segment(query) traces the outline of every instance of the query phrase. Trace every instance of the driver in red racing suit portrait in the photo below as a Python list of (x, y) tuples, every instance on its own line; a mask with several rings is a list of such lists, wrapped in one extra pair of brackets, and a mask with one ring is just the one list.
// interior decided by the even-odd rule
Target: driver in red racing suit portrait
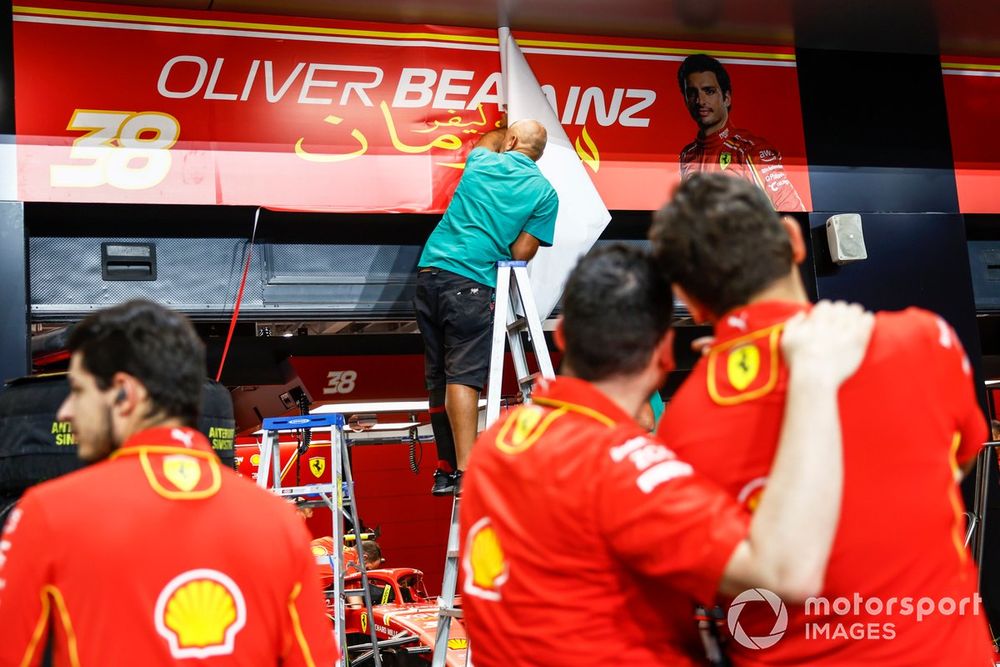
[(753, 183), (765, 191), (776, 211), (789, 212), (804, 211), (805, 207), (785, 171), (781, 154), (770, 142), (745, 130), (731, 127), (729, 117), (732, 100), (732, 86), (728, 73), (719, 61), (705, 54), (696, 54), (685, 59), (678, 71), (678, 83), (690, 115), (699, 128), (697, 138), (681, 151), (679, 159), (682, 180), (697, 172), (721, 172)]

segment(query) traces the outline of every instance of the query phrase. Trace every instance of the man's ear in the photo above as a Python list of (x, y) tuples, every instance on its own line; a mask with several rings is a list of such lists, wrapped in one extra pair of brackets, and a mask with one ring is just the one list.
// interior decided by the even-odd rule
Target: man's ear
[(504, 138), (503, 148), (503, 152), (508, 152), (514, 150), (518, 142), (518, 138), (516, 134), (508, 129), (508, 130)]
[(715, 319), (709, 309), (701, 304), (698, 300), (692, 297), (681, 287), (676, 282), (673, 286), (674, 294), (685, 304), (693, 319), (698, 324), (711, 323)]
[(671, 326), (658, 344), (655, 352), (660, 370), (667, 374), (671, 372), (676, 368), (676, 364), (673, 351), (674, 348), (675, 332)]
[(797, 220), (791, 216), (786, 215), (781, 217), (781, 222), (789, 237), (792, 253), (793, 260), (796, 265), (800, 264), (806, 259), (806, 249), (800, 226)]
[(556, 322), (556, 327), (553, 333), (553, 338), (558, 350), (562, 353), (565, 353), (566, 345), (564, 327), (564, 318), (560, 315)]
[(143, 386), (132, 376), (123, 372), (117, 372), (111, 378), (112, 404), (121, 414), (129, 414), (135, 410), (136, 406), (144, 400), (146, 392)]

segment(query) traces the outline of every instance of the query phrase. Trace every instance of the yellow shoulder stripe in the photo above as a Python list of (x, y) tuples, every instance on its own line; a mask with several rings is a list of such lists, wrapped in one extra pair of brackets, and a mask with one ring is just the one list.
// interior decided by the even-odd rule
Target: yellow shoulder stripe
[[(302, 589), (302, 583), (296, 582), (289, 597), (287, 605), (292, 625), (294, 635), (299, 648), (301, 650), (304, 662), (307, 667), (316, 667), (307, 641), (302, 628), (300, 618), (295, 603)], [(346, 646), (341, 649), (346, 651)]]
[(533, 398), (532, 403), (558, 408), (562, 408), (570, 412), (575, 412), (589, 417), (609, 427), (613, 427), (617, 424), (613, 419), (596, 410), (582, 405), (545, 398)]
[(40, 589), (41, 611), (36, 626), (19, 667), (28, 667), (32, 664), (35, 652), (45, 634), (52, 607), (51, 599), (54, 603), (62, 626), (66, 636), (68, 657), (71, 667), (80, 667), (77, 639), (62, 592), (55, 586), (49, 583)]

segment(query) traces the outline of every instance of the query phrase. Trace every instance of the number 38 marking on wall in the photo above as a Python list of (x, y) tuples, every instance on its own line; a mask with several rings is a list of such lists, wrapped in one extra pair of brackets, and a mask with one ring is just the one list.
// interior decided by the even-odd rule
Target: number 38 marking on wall
[(177, 119), (167, 113), (153, 112), (130, 112), (83, 110), (79, 109), (74, 112), (66, 129), (87, 132), (75, 140), (70, 151), (70, 158), (77, 160), (88, 160), (91, 164), (55, 165), (50, 166), (50, 182), (53, 187), (90, 188), (107, 184), (120, 189), (135, 190), (153, 187), (164, 179), (171, 168), (172, 160), (169, 150), (178, 140), (180, 129)]
[(328, 380), (328, 386), (323, 389), (323, 393), (327, 395), (334, 394), (346, 394), (351, 393), (354, 389), (358, 374), (353, 370), (348, 370), (344, 371), (329, 371), (327, 376)]

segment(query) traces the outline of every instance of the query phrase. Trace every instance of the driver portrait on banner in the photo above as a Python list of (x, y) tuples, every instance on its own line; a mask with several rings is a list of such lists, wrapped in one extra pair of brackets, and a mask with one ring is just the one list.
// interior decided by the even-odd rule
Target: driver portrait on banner
[(695, 140), (684, 147), (679, 156), (681, 180), (696, 172), (720, 172), (752, 182), (764, 191), (777, 211), (785, 212), (804, 211), (805, 207), (784, 169), (781, 152), (766, 139), (743, 129), (737, 129), (729, 122), (732, 105), (732, 85), (728, 72), (719, 60), (703, 53), (686, 57), (678, 71), (678, 83), (689, 113), (699, 128)]

